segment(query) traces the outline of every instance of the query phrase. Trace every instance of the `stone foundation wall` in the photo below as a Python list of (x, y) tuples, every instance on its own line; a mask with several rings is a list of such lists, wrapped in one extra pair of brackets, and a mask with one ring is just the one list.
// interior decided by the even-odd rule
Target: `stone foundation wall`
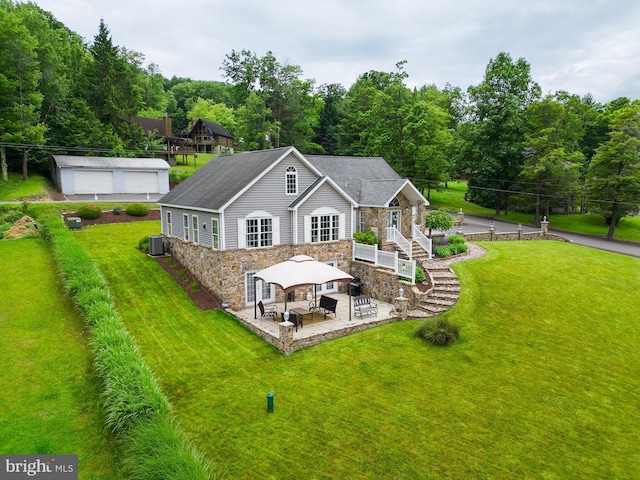
[(351, 269), (350, 274), (355, 277), (359, 277), (363, 284), (362, 293), (392, 304), (399, 295), (399, 290), (401, 286), (404, 290), (404, 297), (409, 298), (409, 305), (413, 307), (416, 303), (416, 296), (412, 284), (402, 280), (392, 270), (378, 267), (366, 262), (356, 260), (351, 262)]
[[(245, 273), (262, 269), (286, 260), (296, 255), (308, 255), (319, 261), (337, 260), (337, 268), (348, 273), (352, 256), (352, 240), (348, 239), (335, 242), (293, 245), (289, 244), (257, 249), (214, 250), (210, 247), (199, 245), (169, 237), (164, 237), (165, 250), (174, 257), (186, 268), (208, 289), (216, 294), (223, 301), (228, 302), (231, 309), (242, 309), (246, 307), (245, 294)], [(301, 300), (305, 298), (307, 289), (302, 288), (294, 291), (294, 300)], [(284, 292), (276, 287), (276, 301), (284, 301)]]

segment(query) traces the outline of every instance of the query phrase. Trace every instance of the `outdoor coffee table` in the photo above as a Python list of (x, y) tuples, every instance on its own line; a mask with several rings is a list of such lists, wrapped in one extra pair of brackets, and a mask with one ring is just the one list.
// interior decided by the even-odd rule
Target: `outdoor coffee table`
[(289, 311), (299, 316), (301, 320), (301, 326), (303, 326), (304, 321), (304, 317), (305, 315), (309, 315), (312, 320), (313, 316), (313, 312), (306, 309), (300, 308), (294, 308)]

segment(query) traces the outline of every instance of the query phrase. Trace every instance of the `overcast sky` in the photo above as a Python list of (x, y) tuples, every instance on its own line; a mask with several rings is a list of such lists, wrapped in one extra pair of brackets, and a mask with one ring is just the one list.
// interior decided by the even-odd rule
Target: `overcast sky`
[(281, 63), (300, 65), (304, 78), (315, 79), (316, 85), (338, 83), (349, 89), (360, 74), (373, 70), (393, 72), (398, 61), (407, 60), (408, 86), (437, 85), (440, 89), (448, 83), (463, 89), (481, 83), (487, 63), (500, 52), (508, 52), (514, 60), (523, 57), (530, 63), (533, 78), (546, 94), (561, 90), (580, 95), (591, 93), (598, 102), (605, 103), (621, 96), (640, 99), (640, 2), (625, 0), (388, 0), (192, 0), (183, 2), (158, 0), (34, 0), (37, 4), (92, 44), (102, 17), (111, 32), (113, 44), (144, 54), (147, 63), (156, 63), (165, 77), (179, 76), (199, 80), (224, 80), (220, 68), (226, 55), (235, 50), (248, 49), (263, 57), (270, 50)]

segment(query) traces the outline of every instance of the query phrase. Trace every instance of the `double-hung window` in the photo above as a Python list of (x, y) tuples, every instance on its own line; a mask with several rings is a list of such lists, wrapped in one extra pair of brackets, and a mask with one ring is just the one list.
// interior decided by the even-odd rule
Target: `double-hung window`
[(198, 216), (193, 215), (192, 218), (192, 234), (193, 242), (197, 244), (198, 242), (199, 244), (199, 227)]
[(338, 240), (339, 238), (340, 224), (340, 218), (338, 214), (331, 215), (315, 215), (311, 216), (311, 242), (324, 242)]
[(219, 238), (218, 223), (218, 219), (214, 218), (215, 219), (212, 219), (211, 229), (212, 239), (212, 247), (215, 249), (219, 249)]
[(167, 211), (166, 214), (166, 231), (167, 235), (171, 236), (172, 234), (172, 226), (171, 211)]
[(245, 217), (238, 219), (238, 248), (255, 248), (268, 247), (280, 244), (280, 238), (279, 217), (271, 215), (269, 212), (260, 210), (252, 212)]
[(247, 248), (254, 248), (272, 246), (273, 244), (273, 227), (271, 218), (255, 218), (246, 220), (246, 244)]
[(188, 214), (183, 214), (183, 227), (184, 237), (183, 237), (185, 241), (189, 241), (190, 236), (189, 233), (189, 218)]
[(339, 213), (336, 209), (329, 207), (321, 207), (304, 216), (304, 242), (307, 243), (327, 242), (340, 240), (346, 238), (347, 228), (346, 218), (344, 213)]

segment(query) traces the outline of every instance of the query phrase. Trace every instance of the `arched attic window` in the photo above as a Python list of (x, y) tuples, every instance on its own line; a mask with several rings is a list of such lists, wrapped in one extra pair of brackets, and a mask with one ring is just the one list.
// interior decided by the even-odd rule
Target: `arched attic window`
[(293, 166), (289, 166), (286, 170), (285, 178), (286, 192), (287, 195), (296, 195), (298, 190), (297, 173), (297, 169)]
[(398, 198), (397, 197), (393, 197), (395, 198), (390, 202), (389, 203), (388, 207), (391, 208), (396, 208), (400, 207), (400, 202)]

